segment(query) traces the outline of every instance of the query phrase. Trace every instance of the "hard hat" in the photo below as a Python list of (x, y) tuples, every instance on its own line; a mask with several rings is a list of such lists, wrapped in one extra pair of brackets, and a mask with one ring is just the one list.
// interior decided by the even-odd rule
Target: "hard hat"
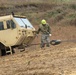
[(46, 20), (43, 19), (41, 22), (41, 24), (46, 24)]

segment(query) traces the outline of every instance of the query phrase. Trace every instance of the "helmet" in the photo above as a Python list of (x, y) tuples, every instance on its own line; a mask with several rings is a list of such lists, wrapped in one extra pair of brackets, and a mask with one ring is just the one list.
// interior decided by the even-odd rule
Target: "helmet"
[(41, 22), (41, 24), (46, 24), (46, 20), (43, 19)]

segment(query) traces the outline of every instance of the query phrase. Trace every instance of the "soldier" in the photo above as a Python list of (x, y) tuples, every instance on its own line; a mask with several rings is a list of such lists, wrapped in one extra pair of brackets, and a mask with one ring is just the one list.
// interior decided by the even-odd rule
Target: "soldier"
[(38, 29), (37, 33), (38, 35), (40, 31), (41, 33), (41, 48), (45, 47), (45, 43), (48, 48), (50, 45), (50, 40), (49, 36), (51, 36), (51, 30), (49, 25), (46, 21), (46, 20), (43, 19), (41, 22), (41, 23)]

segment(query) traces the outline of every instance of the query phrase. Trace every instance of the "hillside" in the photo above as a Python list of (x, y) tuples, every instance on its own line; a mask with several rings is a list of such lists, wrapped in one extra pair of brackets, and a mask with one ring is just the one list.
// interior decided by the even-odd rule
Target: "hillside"
[(0, 4), (0, 15), (2, 15), (11, 14), (12, 10), (15, 14), (20, 15), (26, 15), (29, 20), (35, 25), (40, 24), (41, 19), (43, 19), (43, 18), (47, 20), (51, 25), (57, 24), (60, 25), (58, 24), (63, 25), (61, 24), (66, 25), (64, 24), (72, 25), (76, 25), (76, 10), (75, 12), (76, 8), (76, 1), (74, 0), (46, 0), (48, 1), (44, 0), (34, 0), (36, 1), (32, 0), (22, 0), (24, 1), (18, 0), (19, 1), (15, 0), (11, 0), (13, 1), (7, 0), (3, 1), (1, 1)]
[[(12, 55), (1, 56), (0, 59), (0, 75), (76, 75), (76, 1), (74, 0), (11, 0), (1, 0), (0, 5), (0, 16), (5, 15), (11, 14), (12, 10), (15, 14), (22, 15), (26, 15), (28, 19), (29, 19), (36, 29), (38, 29), (38, 26), (43, 18), (47, 20), (48, 24), (49, 23), (52, 30), (52, 36), (49, 38), (52, 40), (56, 39), (57, 40), (67, 41), (69, 42), (62, 42), (61, 44), (57, 45), (52, 45), (48, 48), (46, 47), (43, 49), (40, 48), (40, 45), (34, 45), (24, 49), (26, 50), (22, 52), (20, 52), (20, 50), (16, 48), (15, 51), (16, 53)], [(33, 42), (35, 44), (40, 43), (40, 39), (41, 34), (39, 34), (38, 37), (35, 38)], [(70, 40), (74, 40), (72, 41), (68, 41)]]

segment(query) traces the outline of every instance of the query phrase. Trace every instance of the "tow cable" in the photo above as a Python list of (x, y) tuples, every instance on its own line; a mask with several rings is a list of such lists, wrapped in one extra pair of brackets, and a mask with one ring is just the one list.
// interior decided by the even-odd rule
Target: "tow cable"
[[(64, 42), (75, 42), (76, 44), (76, 40), (51, 40), (50, 43), (52, 45), (57, 45)], [(36, 43), (38, 44), (31, 44), (28, 46), (36, 45), (40, 45), (40, 43)]]

